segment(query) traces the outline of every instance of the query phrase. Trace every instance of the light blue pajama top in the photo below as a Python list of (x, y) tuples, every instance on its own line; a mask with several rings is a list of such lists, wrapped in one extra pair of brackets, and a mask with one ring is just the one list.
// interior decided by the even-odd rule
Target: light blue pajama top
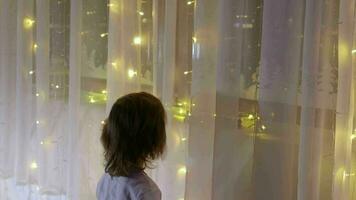
[(153, 181), (150, 177), (143, 172), (138, 172), (128, 177), (116, 176), (111, 177), (108, 173), (104, 174), (97, 185), (96, 194), (98, 200), (161, 200), (161, 192), (157, 185)]

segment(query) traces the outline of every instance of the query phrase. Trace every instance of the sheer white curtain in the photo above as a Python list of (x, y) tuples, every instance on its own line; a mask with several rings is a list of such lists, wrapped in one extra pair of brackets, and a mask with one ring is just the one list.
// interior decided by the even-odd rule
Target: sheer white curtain
[(103, 171), (102, 147), (99, 141), (102, 123), (115, 100), (120, 96), (130, 92), (143, 91), (153, 93), (161, 99), (167, 111), (167, 151), (164, 157), (155, 163), (156, 168), (146, 170), (162, 189), (163, 199), (192, 200), (247, 200), (343, 200), (356, 199), (356, 170), (354, 111), (355, 28), (355, 0), (347, 0), (182, 0), (0, 0), (0, 199), (37, 199), (64, 200), (95, 199), (96, 184)]

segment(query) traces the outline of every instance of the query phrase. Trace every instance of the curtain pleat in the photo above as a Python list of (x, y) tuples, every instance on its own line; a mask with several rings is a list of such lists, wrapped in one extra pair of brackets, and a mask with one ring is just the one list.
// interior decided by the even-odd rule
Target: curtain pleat
[(354, 71), (352, 63), (352, 57), (353, 37), (355, 10), (355, 1), (351, 0), (340, 1), (340, 10), (338, 44), (338, 80), (336, 114), (335, 139), (334, 163), (333, 192), (333, 199), (339, 198), (342, 199), (351, 199), (350, 187), (351, 163), (352, 141), (350, 139), (353, 133), (354, 103), (354, 76), (353, 78)]
[[(15, 126), (16, 141), (15, 172), (16, 181), (23, 184), (31, 182), (30, 177), (35, 177), (36, 171), (29, 171), (28, 168), (32, 166), (32, 170), (36, 168), (37, 163), (34, 159), (34, 149), (31, 147), (34, 142), (35, 129), (38, 123), (34, 118), (34, 100), (32, 92), (33, 92), (33, 72), (34, 68), (33, 57), (33, 50), (34, 46), (33, 35), (33, 27), (29, 24), (33, 23), (34, 17), (34, 3), (32, 0), (28, 1), (21, 1), (17, 1), (17, 35), (16, 65), (16, 88), (12, 88), (16, 90), (16, 110), (15, 108), (16, 118), (14, 124), (10, 124)], [(24, 26), (25, 23), (30, 26)]]
[(70, 46), (69, 69), (69, 87), (68, 110), (68, 128), (67, 132), (68, 146), (68, 171), (67, 175), (68, 179), (66, 183), (66, 191), (69, 199), (80, 199), (80, 195), (85, 191), (84, 184), (81, 183), (83, 175), (81, 160), (80, 150), (83, 146), (81, 131), (80, 98), (80, 90), (81, 86), (80, 83), (81, 66), (83, 61), (81, 56), (82, 46), (82, 39), (81, 35), (82, 27), (82, 16), (83, 2), (80, 0), (76, 1), (70, 1)]

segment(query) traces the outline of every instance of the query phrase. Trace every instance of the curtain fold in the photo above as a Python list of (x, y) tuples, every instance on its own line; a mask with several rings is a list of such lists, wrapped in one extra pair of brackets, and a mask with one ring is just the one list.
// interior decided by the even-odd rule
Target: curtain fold
[(36, 160), (34, 160), (34, 150), (31, 145), (34, 141), (34, 131), (36, 127), (40, 122), (34, 119), (34, 98), (32, 94), (33, 88), (32, 82), (33, 80), (34, 67), (33, 62), (33, 53), (34, 43), (33, 39), (34, 1), (21, 1), (17, 1), (17, 28), (16, 62), (13, 67), (16, 67), (16, 77), (12, 77), (16, 79), (16, 99), (15, 97), (16, 107), (15, 112), (16, 118), (15, 123), (11, 125), (15, 126), (16, 141), (15, 167), (15, 178), (17, 182), (24, 184), (30, 182), (31, 184), (30, 176), (34, 176), (36, 172), (28, 170), (28, 167), (36, 168), (37, 164)]
[(353, 77), (354, 71), (352, 63), (352, 55), (354, 22), (355, 14), (355, 1), (351, 0), (340, 1), (340, 8), (338, 48), (338, 65), (339, 69), (338, 74), (338, 87), (337, 89), (338, 93), (337, 97), (336, 114), (335, 139), (335, 148), (334, 155), (335, 159), (334, 164), (333, 191), (333, 198), (347, 199), (352, 198), (350, 191), (350, 187), (351, 161), (352, 142), (350, 139), (353, 133), (354, 105), (354, 82)]

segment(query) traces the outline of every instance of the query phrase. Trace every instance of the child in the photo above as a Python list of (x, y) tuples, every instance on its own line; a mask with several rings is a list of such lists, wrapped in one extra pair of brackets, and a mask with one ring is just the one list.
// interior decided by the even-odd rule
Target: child
[(101, 139), (104, 148), (105, 168), (105, 173), (100, 180), (97, 186), (97, 200), (161, 200), (161, 191), (154, 182), (145, 174), (144, 169), (149, 166), (152, 161), (160, 157), (164, 151), (166, 142), (165, 119), (165, 111), (159, 99), (148, 93), (143, 92), (129, 94), (118, 99), (113, 106), (103, 128)]

